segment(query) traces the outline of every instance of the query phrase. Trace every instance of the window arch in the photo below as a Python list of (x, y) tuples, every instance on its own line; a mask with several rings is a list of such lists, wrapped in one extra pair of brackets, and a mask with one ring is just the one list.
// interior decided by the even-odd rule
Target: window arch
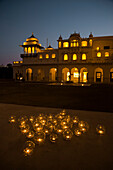
[(98, 67), (98, 68), (95, 69), (94, 74), (94, 82), (101, 82), (102, 84), (103, 80), (103, 69)]
[(68, 54), (64, 54), (64, 59), (65, 61), (68, 60)]
[(73, 60), (77, 60), (77, 54), (73, 54)]
[(34, 80), (33, 79), (33, 75), (32, 70), (33, 69), (29, 68), (27, 69), (26, 70), (26, 77), (28, 81)]
[(86, 53), (82, 54), (82, 60), (86, 60), (86, 54), (84, 54)]
[(101, 57), (101, 52), (97, 52), (97, 57)]
[(68, 68), (63, 68), (62, 71), (62, 80), (65, 81), (69, 81), (70, 79), (70, 73)]

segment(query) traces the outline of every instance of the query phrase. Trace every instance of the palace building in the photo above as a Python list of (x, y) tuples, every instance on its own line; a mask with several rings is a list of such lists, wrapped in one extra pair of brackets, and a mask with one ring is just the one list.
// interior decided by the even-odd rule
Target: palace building
[(27, 41), (23, 43), (20, 47), (23, 47), (24, 51), (20, 56), (22, 60), (20, 61), (14, 61), (13, 64), (13, 78), (17, 80), (23, 79), (24, 77), (25, 81), (26, 81), (49, 82), (65, 82), (69, 81), (75, 83), (112, 83), (113, 81), (113, 36), (109, 36), (93, 37), (92, 33), (91, 32), (88, 38), (82, 38), (79, 33), (75, 33), (70, 35), (69, 39), (64, 39), (60, 36), (58, 40), (57, 39), (58, 44), (58, 48), (56, 49), (52, 48), (50, 45), (46, 48), (42, 47), (37, 38), (32, 34), (33, 35), (25, 40)]

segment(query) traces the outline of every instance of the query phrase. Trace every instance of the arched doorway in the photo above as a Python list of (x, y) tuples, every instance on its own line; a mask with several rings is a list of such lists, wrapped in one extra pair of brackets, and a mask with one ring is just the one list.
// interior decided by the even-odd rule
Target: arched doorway
[(29, 81), (33, 80), (33, 75), (32, 70), (33, 69), (29, 68), (27, 70), (26, 68), (26, 73), (27, 81)]
[(78, 83), (79, 79), (79, 75), (78, 68), (72, 68), (71, 71), (71, 81), (75, 82), (73, 83)]
[(38, 69), (37, 80), (38, 81), (43, 81), (44, 79), (44, 73), (43, 69)]
[(70, 79), (70, 73), (68, 68), (63, 68), (62, 71), (62, 79), (65, 83), (65, 81), (69, 81)]
[(111, 68), (110, 71), (110, 82), (113, 82), (113, 68)]
[(101, 68), (96, 68), (94, 72), (94, 82), (98, 82), (102, 83), (103, 81), (103, 69)]
[(56, 81), (57, 75), (57, 69), (55, 68), (51, 68), (49, 74), (49, 81)]
[(80, 73), (80, 82), (85, 83), (89, 82), (88, 81), (88, 72), (87, 68), (81, 68)]

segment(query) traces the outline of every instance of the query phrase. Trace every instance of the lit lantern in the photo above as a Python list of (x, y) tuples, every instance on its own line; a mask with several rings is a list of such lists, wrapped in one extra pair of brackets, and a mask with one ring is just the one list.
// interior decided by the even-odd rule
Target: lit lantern
[(66, 110), (65, 109), (61, 111), (60, 114), (61, 116), (65, 116), (66, 114)]
[(80, 129), (81, 128), (75, 128), (74, 132), (75, 136), (80, 136), (82, 133)]
[(27, 141), (25, 144), (23, 152), (25, 156), (29, 156), (32, 155), (33, 151), (35, 147), (35, 143), (31, 141)]
[(46, 124), (46, 119), (41, 119), (40, 122), (42, 125), (43, 126), (47, 125)]
[(54, 117), (54, 115), (50, 114), (47, 116), (47, 120), (48, 124), (50, 121), (51, 123)]
[(71, 119), (70, 115), (66, 115), (65, 118), (67, 122), (68, 123), (69, 123)]
[(11, 116), (9, 120), (10, 123), (15, 123), (16, 121), (16, 120), (15, 116)]
[(58, 134), (62, 134), (63, 130), (61, 125), (57, 125), (55, 128), (55, 130)]
[(35, 117), (34, 116), (30, 116), (29, 119), (30, 122), (33, 123), (35, 119)]
[(55, 143), (58, 138), (57, 134), (53, 133), (50, 135), (50, 141), (53, 143)]
[(85, 133), (86, 132), (88, 131), (89, 127), (88, 123), (84, 121), (79, 121), (78, 126), (80, 128), (81, 132)]
[(52, 132), (54, 130), (55, 126), (54, 124), (50, 123), (48, 125), (49, 132), (50, 130)]
[(28, 133), (30, 128), (29, 125), (25, 125), (27, 126), (21, 127), (21, 133), (26, 134)]
[(80, 119), (76, 116), (75, 115), (72, 119), (72, 121), (74, 125), (78, 124), (79, 120)]
[(73, 136), (73, 132), (69, 129), (67, 131), (66, 129), (63, 133), (63, 138), (66, 140), (71, 140), (72, 136)]
[(40, 145), (44, 143), (45, 139), (45, 133), (43, 132), (39, 132), (41, 133), (36, 133), (34, 137), (34, 141), (38, 144)]
[(98, 125), (96, 128), (96, 132), (100, 135), (106, 134), (105, 133), (105, 129), (103, 125)]
[(34, 137), (34, 132), (32, 131), (30, 131), (26, 134), (27, 138), (31, 138), (30, 139)]
[(36, 122), (33, 123), (33, 129), (37, 132), (41, 132), (43, 129), (43, 127), (41, 123), (36, 121)]
[(44, 118), (44, 114), (40, 113), (42, 114), (39, 114), (37, 118), (39, 119), (37, 120), (42, 120)]
[(52, 121), (52, 122), (56, 127), (57, 123), (57, 119), (54, 118)]
[(43, 132), (47, 135), (49, 135), (50, 131), (49, 131), (48, 127), (45, 126), (43, 129)]
[(57, 114), (56, 117), (57, 120), (60, 121), (65, 117), (60, 114)]

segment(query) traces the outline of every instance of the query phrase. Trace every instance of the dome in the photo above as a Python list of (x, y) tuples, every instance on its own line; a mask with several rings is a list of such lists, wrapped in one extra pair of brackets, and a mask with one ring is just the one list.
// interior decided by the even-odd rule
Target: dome
[(89, 38), (92, 38), (93, 36), (92, 31), (89, 36)]
[(80, 33), (76, 33), (76, 32), (72, 34), (71, 33), (70, 38), (80, 38)]
[(35, 37), (33, 33), (32, 34), (28, 39), (27, 37), (26, 42), (35, 41), (39, 42), (39, 40)]

